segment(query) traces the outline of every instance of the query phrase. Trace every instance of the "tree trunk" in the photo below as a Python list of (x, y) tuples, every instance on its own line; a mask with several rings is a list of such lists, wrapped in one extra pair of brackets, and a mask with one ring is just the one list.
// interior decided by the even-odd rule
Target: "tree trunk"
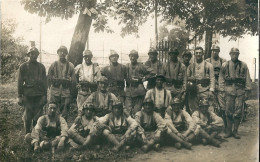
[(204, 59), (206, 59), (210, 57), (211, 57), (211, 51), (212, 41), (213, 33), (212, 29), (208, 29), (206, 30), (205, 41), (205, 54)]
[[(92, 17), (87, 14), (83, 14), (82, 10), (79, 15), (78, 19), (74, 32), (72, 39), (70, 48), (68, 56), (68, 61), (72, 62), (74, 65), (75, 66), (82, 63), (83, 56), (82, 55), (85, 48), (89, 33), (92, 21)], [(96, 0), (93, 0), (91, 5), (90, 3), (89, 6), (90, 7), (86, 7), (89, 9), (96, 6)]]

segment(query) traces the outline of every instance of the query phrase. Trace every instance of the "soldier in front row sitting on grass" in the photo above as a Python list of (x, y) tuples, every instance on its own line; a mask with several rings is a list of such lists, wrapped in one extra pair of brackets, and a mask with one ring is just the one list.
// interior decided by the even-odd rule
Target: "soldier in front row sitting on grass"
[(36, 152), (42, 150), (49, 149), (52, 147), (60, 149), (63, 149), (68, 136), (68, 128), (67, 124), (65, 120), (62, 116), (57, 114), (57, 105), (53, 103), (49, 103), (47, 115), (44, 115), (39, 118), (36, 125), (33, 129), (31, 133), (26, 134), (25, 139), (27, 143), (31, 144)]
[(143, 103), (143, 109), (135, 114), (135, 119), (137, 122), (141, 127), (142, 128), (138, 128), (137, 134), (142, 136), (143, 142), (144, 140), (144, 146), (143, 144), (142, 149), (144, 152), (148, 152), (152, 147), (156, 150), (160, 149), (160, 144), (164, 138), (164, 137), (168, 137), (175, 142), (183, 144), (183, 146), (189, 149), (191, 149), (191, 144), (181, 139), (168, 128), (165, 121), (164, 120), (158, 113), (154, 112), (154, 105), (153, 100), (149, 99), (151, 98), (146, 98)]
[(123, 109), (123, 105), (120, 101), (115, 103), (114, 103), (112, 108), (112, 112), (98, 119), (101, 124), (105, 124), (109, 127), (103, 131), (103, 136), (110, 142), (114, 145), (113, 149), (112, 150), (116, 152), (120, 151), (120, 147), (121, 149), (126, 144), (125, 148), (127, 151), (130, 147), (130, 144), (132, 144), (136, 142), (136, 130), (138, 125), (136, 121), (126, 112)]

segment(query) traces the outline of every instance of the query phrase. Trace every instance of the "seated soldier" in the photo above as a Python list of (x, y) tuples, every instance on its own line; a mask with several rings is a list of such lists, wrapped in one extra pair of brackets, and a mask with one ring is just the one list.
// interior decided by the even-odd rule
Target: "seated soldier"
[[(190, 115), (184, 109), (183, 111), (184, 105), (184, 103), (177, 97), (173, 99), (171, 103), (171, 107), (167, 108), (165, 116), (165, 120), (170, 130), (181, 138), (181, 139), (186, 140), (189, 134), (193, 133), (196, 127), (196, 123), (195, 123)], [(175, 145), (176, 148), (179, 149), (181, 148), (181, 143), (177, 142)]]
[(129, 143), (130, 145), (135, 140), (136, 134), (136, 129), (138, 125), (136, 121), (132, 118), (127, 113), (123, 111), (123, 104), (119, 101), (115, 103), (114, 103), (112, 108), (112, 112), (98, 119), (101, 124), (105, 124), (109, 127), (103, 131), (103, 136), (110, 142), (115, 145), (114, 146), (113, 151), (118, 152), (120, 148), (121, 148), (125, 145), (127, 145), (125, 148), (127, 151), (130, 147)]
[[(94, 143), (96, 144), (97, 143), (98, 139), (102, 133), (101, 123), (100, 125), (97, 121), (97, 117), (95, 115), (94, 105), (91, 103), (86, 103), (88, 104), (84, 105), (82, 112), (82, 114), (76, 118), (74, 122), (68, 131), (70, 139), (69, 140), (70, 145), (75, 149), (79, 149), (88, 147), (92, 144)], [(96, 145), (96, 148), (100, 148), (100, 146), (98, 145)]]
[(60, 149), (64, 148), (64, 143), (66, 139), (68, 136), (68, 128), (67, 124), (65, 120), (62, 116), (57, 114), (57, 105), (52, 103), (50, 103), (48, 108), (48, 112), (47, 115), (44, 115), (39, 118), (36, 125), (33, 129), (31, 133), (26, 134), (25, 138), (26, 142), (30, 143), (34, 148), (34, 151), (38, 151), (41, 149), (49, 149), (52, 147)]
[[(215, 111), (209, 110), (209, 103), (207, 99), (201, 99), (199, 103), (199, 110), (195, 111), (192, 115), (193, 120), (195, 121), (197, 125), (198, 125), (203, 129), (213, 138), (215, 138), (221, 131), (223, 129), (224, 123), (221, 117), (217, 116), (214, 112)], [(206, 142), (205, 139), (202, 141)]]
[(170, 137), (170, 139), (171, 139), (180, 143), (184, 145), (185, 147), (190, 149), (192, 145), (190, 143), (186, 142), (180, 138), (175, 134), (167, 127), (166, 123), (163, 119), (158, 113), (154, 112), (154, 106), (153, 102), (150, 98), (146, 98), (143, 103), (143, 109), (135, 114), (135, 119), (137, 122), (144, 129), (138, 129), (138, 135), (142, 135), (142, 139), (147, 142), (143, 145), (142, 149), (144, 152), (148, 152), (153, 146), (155, 150), (159, 150), (161, 140), (163, 139), (162, 136), (166, 135)]

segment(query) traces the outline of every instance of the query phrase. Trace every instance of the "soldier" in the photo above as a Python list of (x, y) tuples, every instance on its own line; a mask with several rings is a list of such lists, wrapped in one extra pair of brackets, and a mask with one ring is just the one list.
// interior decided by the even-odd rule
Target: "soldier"
[(147, 91), (145, 98), (149, 98), (152, 99), (155, 106), (155, 112), (159, 113), (164, 119), (166, 108), (169, 106), (172, 99), (171, 92), (168, 90), (164, 88), (165, 78), (163, 75), (157, 75), (156, 78), (156, 87)]
[(187, 78), (186, 77), (186, 69), (185, 65), (181, 63), (178, 59), (179, 51), (176, 49), (172, 49), (172, 47), (169, 51), (170, 59), (168, 63), (163, 65), (163, 74), (166, 78), (166, 89), (170, 90), (173, 98), (176, 97), (182, 98), (184, 100), (185, 95)]
[(29, 50), (28, 55), (31, 59), (29, 61), (24, 63), (19, 67), (18, 78), (18, 104), (25, 107), (23, 118), (24, 124), (25, 133), (30, 133), (31, 131), (31, 125), (32, 123), (33, 127), (36, 125), (38, 118), (42, 115), (42, 111), (43, 107), (47, 102), (47, 86), (46, 71), (44, 65), (38, 62), (37, 63), (37, 59), (39, 54), (38, 48), (33, 47)]
[(89, 50), (85, 50), (83, 53), (83, 57), (85, 61), (85, 63), (80, 64), (75, 67), (75, 72), (78, 90), (77, 103), (77, 107), (80, 108), (84, 102), (93, 91), (94, 93), (97, 89), (97, 82), (98, 74), (100, 69), (98, 65), (98, 63), (93, 63), (92, 61), (93, 55), (91, 51)]
[(132, 117), (133, 115), (141, 109), (143, 100), (146, 92), (144, 87), (143, 82), (149, 78), (153, 77), (155, 74), (152, 68), (149, 68), (138, 62), (137, 61), (137, 60), (139, 56), (137, 51), (136, 50), (132, 50), (129, 55), (129, 56), (131, 63), (126, 65), (127, 71), (126, 90), (126, 99), (125, 103), (127, 111), (129, 112)]
[(64, 148), (65, 140), (67, 139), (68, 135), (68, 128), (67, 124), (65, 120), (62, 116), (58, 115), (57, 114), (57, 105), (53, 103), (50, 103), (48, 107), (48, 111), (46, 115), (41, 116), (38, 120), (36, 125), (32, 131), (32, 133), (30, 133), (26, 134), (25, 138), (26, 142), (30, 144), (34, 147), (34, 151), (38, 152), (41, 148), (43, 150), (52, 148), (56, 148), (60, 149)]
[(69, 137), (70, 137), (69, 142), (74, 149), (79, 149), (88, 147), (93, 144), (97, 144), (96, 147), (97, 148), (101, 147), (99, 145), (98, 139), (100, 139), (103, 131), (101, 127), (101, 124), (98, 123), (97, 118), (95, 115), (95, 111), (94, 106), (92, 103), (86, 103), (88, 104), (84, 105), (81, 116), (78, 116), (75, 120), (73, 124), (68, 131)]
[(98, 119), (101, 124), (105, 124), (109, 127), (103, 131), (103, 134), (107, 140), (111, 142), (114, 146), (113, 151), (117, 152), (125, 145), (126, 145), (125, 149), (127, 150), (130, 148), (130, 144), (133, 144), (135, 141), (136, 133), (136, 129), (138, 125), (136, 121), (126, 112), (125, 113), (123, 109), (123, 105), (121, 102), (118, 102), (114, 103), (112, 108), (112, 112)]
[(117, 97), (114, 94), (107, 91), (108, 81), (106, 77), (102, 76), (97, 80), (98, 87), (97, 91), (92, 93), (83, 104), (82, 107), (79, 108), (81, 112), (82, 110), (82, 108), (88, 103), (93, 103), (95, 108), (96, 116), (100, 117), (105, 115), (111, 112), (113, 103), (118, 101)]
[[(159, 60), (157, 59), (158, 53), (156, 49), (154, 48), (150, 48), (149, 53), (148, 51), (149, 58), (150, 59), (146, 61), (144, 65), (148, 67), (153, 69), (156, 74), (162, 74), (162, 72), (163, 68), (162, 70), (163, 63)], [(148, 90), (154, 88), (156, 83), (155, 83), (156, 81), (155, 80), (157, 79), (153, 78), (149, 78), (148, 81), (147, 88)]]
[(211, 49), (211, 58), (206, 59), (206, 61), (212, 64), (214, 69), (215, 79), (215, 92), (217, 104), (217, 107), (219, 107), (218, 113), (222, 118), (224, 122), (224, 128), (226, 128), (226, 124), (225, 107), (225, 98), (224, 93), (223, 91), (219, 91), (218, 84), (219, 73), (222, 65), (226, 60), (220, 57), (219, 56), (220, 49), (219, 46), (213, 45)]
[(187, 91), (188, 95), (189, 107), (192, 114), (195, 110), (198, 110), (199, 100), (203, 98), (206, 98), (213, 102), (213, 95), (215, 88), (215, 81), (214, 72), (212, 64), (209, 63), (203, 60), (203, 54), (204, 56), (203, 48), (201, 47), (196, 47), (195, 50), (195, 62), (189, 65), (188, 69), (187, 70), (187, 76), (188, 80), (187, 85)]
[[(219, 77), (219, 90), (225, 92), (226, 106), (225, 113), (226, 111), (227, 129), (225, 137), (226, 138), (230, 137), (233, 135), (234, 138), (239, 139), (240, 137), (237, 132), (240, 124), (242, 111), (242, 107), (245, 101), (248, 97), (248, 95), (251, 89), (251, 83), (249, 71), (246, 63), (243, 62), (238, 59), (240, 53), (238, 48), (231, 48), (230, 53), (231, 60), (230, 60), (226, 62), (222, 65)], [(233, 131), (232, 129), (233, 126)]]
[(183, 61), (183, 63), (186, 67), (187, 69), (190, 64), (190, 61), (192, 57), (192, 56), (191, 52), (187, 51), (184, 51), (182, 55)]
[(48, 78), (50, 90), (50, 102), (56, 103), (58, 106), (58, 112), (61, 113), (64, 118), (67, 119), (68, 113), (70, 106), (70, 102), (71, 92), (70, 90), (71, 86), (75, 85), (75, 76), (74, 65), (70, 62), (66, 60), (66, 56), (68, 55), (68, 51), (66, 47), (64, 46), (59, 46), (61, 47), (57, 50), (57, 54), (59, 55), (59, 60), (52, 63), (49, 69), (48, 74)]
[[(220, 132), (221, 132), (224, 125), (222, 118), (216, 115), (213, 111), (209, 109), (209, 103), (207, 99), (201, 99), (199, 105), (199, 110), (193, 112), (192, 117), (193, 119), (196, 123), (198, 125), (209, 134), (211, 138), (213, 138), (217, 137)], [(215, 143), (213, 140), (213, 145), (216, 145), (218, 148), (220, 143), (220, 142), (216, 140), (215, 139)], [(207, 141), (204, 137), (202, 140), (204, 144), (208, 142)]]
[(123, 104), (125, 100), (125, 94), (124, 89), (125, 85), (126, 73), (126, 69), (125, 65), (118, 63), (119, 56), (117, 52), (111, 49), (109, 59), (111, 64), (105, 67), (101, 70), (101, 74), (106, 77), (108, 78), (108, 91), (116, 95), (117, 99), (118, 98)]
[(143, 141), (147, 141), (142, 147), (143, 152), (147, 152), (153, 147), (155, 148), (154, 149), (158, 150), (160, 146), (160, 143), (164, 137), (170, 137), (170, 139), (176, 141), (174, 142), (180, 143), (185, 147), (189, 149), (191, 149), (191, 144), (187, 142), (186, 142), (180, 138), (175, 134), (167, 127), (166, 123), (163, 119), (158, 113), (154, 112), (154, 107), (153, 100), (149, 98), (146, 98), (143, 103), (143, 109), (135, 114), (135, 119), (137, 122), (143, 129), (138, 129), (137, 134), (142, 136)]
[[(165, 120), (170, 130), (177, 135), (182, 139), (187, 141), (188, 138), (187, 137), (194, 132), (196, 128), (196, 124), (193, 120), (191, 116), (184, 110), (183, 109), (184, 106), (183, 101), (182, 101), (177, 97), (173, 99), (171, 103), (171, 106), (167, 108), (165, 116)], [(176, 148), (180, 149), (181, 145), (178, 141), (175, 145)]]

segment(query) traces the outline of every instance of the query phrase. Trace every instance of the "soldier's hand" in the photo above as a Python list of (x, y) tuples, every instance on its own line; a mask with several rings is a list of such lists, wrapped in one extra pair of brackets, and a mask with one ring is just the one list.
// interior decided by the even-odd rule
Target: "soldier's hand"
[(81, 86), (79, 85), (81, 84), (77, 84), (76, 87), (78, 89), (80, 89)]
[(178, 132), (177, 135), (184, 140), (185, 138), (186, 137), (182, 134)]
[(58, 144), (57, 149), (60, 150), (64, 148), (64, 141), (62, 139)]
[(141, 136), (144, 143), (148, 143), (148, 141), (145, 135), (146, 134), (142, 134)]
[(18, 100), (18, 105), (23, 106), (24, 105), (23, 101), (23, 97), (19, 97)]

